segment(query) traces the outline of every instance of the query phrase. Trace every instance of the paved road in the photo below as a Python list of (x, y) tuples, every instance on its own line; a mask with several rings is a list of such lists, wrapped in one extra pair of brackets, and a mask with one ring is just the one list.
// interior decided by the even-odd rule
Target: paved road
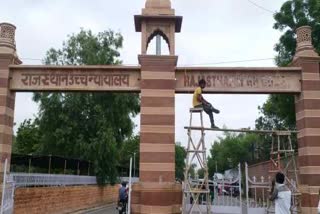
[(117, 209), (116, 211), (116, 206), (114, 205), (110, 206), (107, 206), (102, 208), (89, 210), (87, 211), (81, 212), (81, 214), (118, 214)]

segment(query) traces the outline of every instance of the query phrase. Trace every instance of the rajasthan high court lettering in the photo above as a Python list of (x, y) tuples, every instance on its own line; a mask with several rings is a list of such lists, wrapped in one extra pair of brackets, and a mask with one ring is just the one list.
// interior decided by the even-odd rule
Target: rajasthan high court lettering
[(124, 86), (129, 86), (130, 82), (129, 81), (129, 74), (68, 74), (55, 73), (47, 74), (34, 74), (24, 73), (21, 80), (22, 84), (26, 86), (84, 86), (90, 85), (103, 86), (115, 86), (119, 87)]
[(197, 87), (199, 79), (205, 79), (208, 87), (212, 87), (235, 88), (258, 88), (262, 87), (267, 88), (277, 88), (286, 89), (290, 88), (290, 84), (286, 80), (284, 76), (278, 75), (276, 74), (272, 76), (268, 75), (254, 74), (250, 75), (184, 75), (184, 87)]

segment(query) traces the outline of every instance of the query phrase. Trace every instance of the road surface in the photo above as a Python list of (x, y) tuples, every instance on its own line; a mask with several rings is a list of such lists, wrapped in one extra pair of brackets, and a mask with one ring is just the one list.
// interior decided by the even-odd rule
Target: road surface
[(118, 213), (116, 209), (116, 205), (108, 205), (108, 206), (96, 208), (85, 211), (78, 212), (75, 214), (118, 214)]

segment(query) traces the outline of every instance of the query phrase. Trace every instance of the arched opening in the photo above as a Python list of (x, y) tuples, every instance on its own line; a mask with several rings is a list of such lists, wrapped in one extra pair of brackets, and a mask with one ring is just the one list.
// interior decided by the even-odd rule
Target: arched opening
[[(160, 30), (156, 30), (150, 35), (147, 41), (147, 54), (150, 55), (156, 55), (157, 53), (157, 43), (159, 42), (160, 55), (170, 55), (170, 45), (168, 37), (161, 31)], [(157, 41), (157, 36), (159, 36), (160, 41)]]

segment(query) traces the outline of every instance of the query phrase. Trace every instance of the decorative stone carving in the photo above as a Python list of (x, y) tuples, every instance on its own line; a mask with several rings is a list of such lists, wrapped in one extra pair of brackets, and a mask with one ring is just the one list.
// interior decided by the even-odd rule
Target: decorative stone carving
[(0, 23), (0, 38), (4, 38), (12, 41), (13, 43), (14, 41), (15, 35), (15, 31), (16, 27), (14, 25), (7, 23)]
[(147, 28), (147, 34), (146, 51), (151, 41), (156, 35), (160, 35), (166, 42), (168, 46), (169, 51), (171, 46), (170, 44), (175, 41), (170, 41), (170, 38), (172, 38), (172, 34), (176, 33), (175, 32), (171, 32), (170, 29), (170, 25), (164, 25), (158, 24), (160, 25), (148, 25)]
[(299, 57), (306, 56), (317, 57), (318, 55), (315, 51), (315, 50), (312, 44), (312, 30), (310, 26), (301, 26), (303, 27), (299, 27), (296, 31), (297, 35), (297, 45), (295, 58), (301, 56)]
[(0, 45), (9, 46), (15, 48), (15, 33), (16, 27), (14, 25), (7, 23), (0, 23)]
[(142, 38), (142, 54), (146, 54), (148, 46), (152, 39), (157, 35), (161, 35), (168, 45), (168, 50), (169, 48), (170, 55), (174, 55), (175, 39), (175, 33), (176, 31), (175, 26), (175, 22), (169, 19), (165, 20), (165, 19), (160, 20), (154, 19), (147, 16), (146, 17), (147, 20), (142, 22), (141, 26)]
[(175, 16), (175, 11), (171, 8), (171, 4), (170, 0), (147, 0), (145, 6), (142, 10), (142, 15), (135, 15), (135, 25), (136, 31), (142, 33), (141, 38), (141, 51), (142, 55), (147, 54), (147, 48), (149, 43), (155, 35), (161, 35), (167, 43), (169, 48), (169, 55), (175, 55), (175, 34), (181, 31), (182, 16)]
[(311, 46), (312, 40), (312, 36), (311, 38), (312, 31), (310, 26), (304, 26), (297, 29), (297, 40), (298, 44), (304, 42), (309, 43)]

